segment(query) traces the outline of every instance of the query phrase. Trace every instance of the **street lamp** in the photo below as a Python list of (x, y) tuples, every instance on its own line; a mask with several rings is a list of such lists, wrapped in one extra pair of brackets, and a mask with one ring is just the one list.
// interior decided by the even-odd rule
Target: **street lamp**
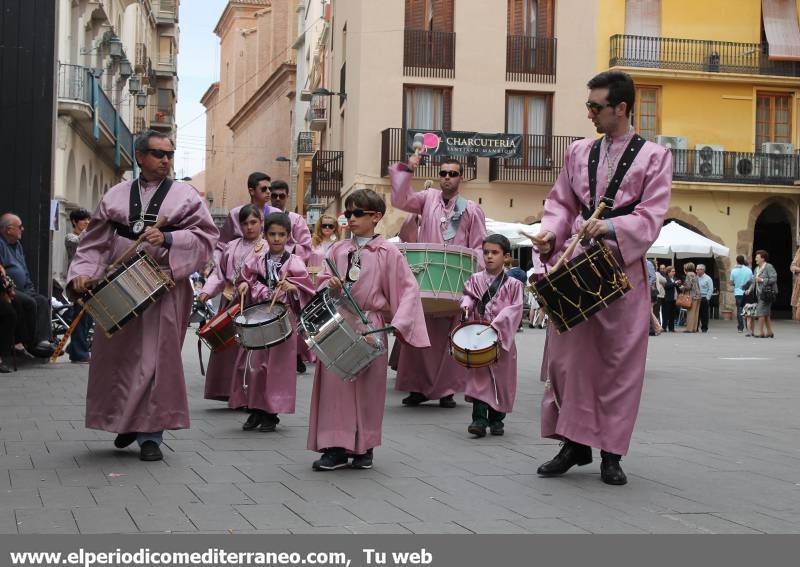
[(126, 78), (132, 76), (132, 67), (130, 61), (126, 59), (122, 59), (119, 65), (119, 72), (121, 77)]
[(123, 44), (121, 40), (117, 37), (113, 37), (108, 41), (109, 51), (109, 55), (115, 59), (119, 58), (123, 56)]
[(129, 91), (132, 95), (138, 93), (141, 89), (141, 79), (138, 74), (130, 77), (129, 82)]
[(338, 95), (341, 100), (346, 100), (347, 96), (345, 92), (333, 92), (328, 89), (324, 88), (316, 88), (312, 93), (313, 95), (320, 96), (331, 96)]
[(140, 92), (135, 95), (135, 104), (138, 109), (144, 109), (147, 105), (147, 93)]
[(276, 157), (276, 159), (277, 162), (290, 162), (292, 161), (288, 158), (284, 156), (280, 156)]

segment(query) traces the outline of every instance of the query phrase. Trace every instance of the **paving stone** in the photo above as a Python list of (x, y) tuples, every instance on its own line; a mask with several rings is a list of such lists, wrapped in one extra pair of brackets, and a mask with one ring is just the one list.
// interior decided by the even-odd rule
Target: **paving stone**
[(252, 504), (255, 502), (235, 484), (215, 483), (213, 484), (190, 484), (186, 487), (192, 492), (205, 504), (226, 504), (230, 505), (243, 504)]
[(42, 508), (42, 502), (37, 490), (32, 488), (14, 488), (0, 491), (0, 510), (27, 508)]
[(237, 487), (248, 496), (251, 500), (257, 504), (273, 504), (287, 502), (294, 502), (302, 500), (299, 496), (280, 482), (267, 482), (263, 483), (238, 484)]
[(39, 491), (43, 504), (47, 508), (96, 507), (96, 502), (87, 487), (54, 487), (40, 487)]
[(534, 519), (527, 518), (514, 520), (511, 522), (524, 529), (525, 533), (534, 534), (585, 534), (589, 532), (579, 527), (557, 518), (536, 518)]
[(248, 477), (232, 465), (195, 465), (191, 468), (201, 479), (204, 483), (240, 483), (252, 481)]
[(397, 523), (417, 520), (418, 518), (405, 512), (400, 508), (384, 500), (368, 499), (359, 498), (350, 504), (346, 504), (345, 508), (366, 523)]
[(504, 520), (456, 520), (456, 523), (476, 534), (515, 534), (528, 533), (526, 529), (510, 521)]
[(356, 524), (363, 521), (341, 506), (313, 503), (289, 503), (285, 505), (309, 524), (316, 527), (333, 526), (340, 526), (350, 524)]
[(363, 523), (363, 524), (343, 526), (345, 529), (354, 534), (408, 534), (412, 533), (410, 529), (400, 524), (392, 523), (383, 523), (375, 524)]
[(138, 529), (125, 507), (115, 506), (76, 508), (73, 511), (74, 516), (81, 534), (134, 533), (138, 533)]
[(104, 486), (106, 487), (90, 488), (90, 492), (97, 503), (99, 507), (125, 506), (129, 504), (146, 501), (146, 499), (140, 488), (136, 486)]
[(254, 526), (247, 522), (243, 516), (237, 512), (235, 508), (225, 505), (188, 504), (184, 504), (180, 506), (198, 530), (226, 530), (252, 529)]
[(197, 528), (190, 520), (181, 508), (165, 504), (159, 505), (128, 504), (126, 508), (139, 530), (144, 533), (196, 532)]
[(415, 534), (472, 534), (473, 532), (463, 526), (453, 522), (417, 522), (411, 523), (407, 522), (402, 525)]
[(30, 488), (45, 486), (61, 486), (57, 474), (55, 470), (12, 470), (7, 472), (9, 472), (11, 485), (13, 489)]
[(240, 505), (234, 507), (251, 525), (258, 529), (292, 529), (297, 528), (310, 527), (309, 523), (295, 513), (284, 504), (270, 504)]
[(26, 509), (15, 511), (16, 517), (19, 534), (78, 534), (79, 530), (71, 511), (68, 509)]
[(72, 468), (70, 469), (64, 469), (56, 470), (60, 483), (64, 486), (86, 486), (92, 488), (108, 486), (109, 482), (103, 470), (98, 468), (89, 469), (83, 468)]

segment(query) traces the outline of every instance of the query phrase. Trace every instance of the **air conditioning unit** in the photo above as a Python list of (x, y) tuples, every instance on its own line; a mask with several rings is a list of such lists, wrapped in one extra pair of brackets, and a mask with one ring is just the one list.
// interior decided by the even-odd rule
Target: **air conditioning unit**
[(724, 147), (716, 144), (695, 144), (695, 174), (702, 178), (710, 179), (721, 178), (724, 172)]
[(671, 150), (680, 150), (678, 151), (672, 151), (673, 169), (673, 176), (679, 176), (686, 175), (687, 171), (688, 149), (688, 139), (683, 136), (679, 136), (657, 135), (656, 142), (660, 145), (664, 146)]
[(736, 178), (761, 178), (761, 160), (752, 154), (736, 158), (734, 173)]
[(794, 149), (791, 143), (787, 143), (765, 142), (767, 143), (762, 143), (761, 152), (767, 154), (775, 154), (790, 155), (794, 153)]

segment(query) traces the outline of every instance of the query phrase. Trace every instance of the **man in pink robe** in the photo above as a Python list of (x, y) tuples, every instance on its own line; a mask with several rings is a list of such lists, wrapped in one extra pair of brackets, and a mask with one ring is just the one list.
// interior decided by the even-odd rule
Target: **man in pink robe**
[[(267, 174), (260, 172), (253, 172), (248, 177), (248, 192), (250, 195), (250, 203), (258, 208), (262, 213), (262, 217), (279, 210), (269, 204), (271, 184), (271, 179)], [(220, 257), (225, 250), (227, 244), (231, 241), (242, 236), (238, 218), (241, 209), (243, 205), (239, 205), (231, 209), (220, 232), (220, 236), (214, 251), (214, 265), (218, 264)]]
[[(540, 234), (534, 240), (543, 261), (552, 268), (571, 236), (585, 226), (586, 238), (601, 239), (612, 250), (633, 287), (620, 299), (566, 333), (557, 335), (551, 325), (546, 342), (542, 378), (546, 383), (541, 409), (541, 436), (564, 440), (564, 445), (556, 457), (539, 467), (538, 473), (543, 476), (561, 475), (574, 465), (589, 464), (592, 459), (591, 447), (601, 448), (601, 479), (608, 484), (621, 485), (628, 481), (620, 465), (620, 458), (627, 453), (640, 401), (644, 377), (650, 315), (650, 296), (644, 259), (646, 252), (659, 233), (669, 203), (672, 168), (671, 154), (665, 147), (642, 141), (628, 124), (635, 93), (633, 82), (624, 72), (604, 72), (589, 81), (588, 116), (603, 135), (598, 151), (591, 152), (596, 140), (579, 140), (569, 147), (558, 179), (547, 199)], [(590, 198), (590, 171), (596, 168), (596, 203), (611, 196), (609, 185), (618, 186), (610, 212), (602, 218), (586, 220), (594, 208)]]
[[(141, 460), (159, 460), (163, 457), (159, 447), (164, 429), (186, 429), (190, 424), (185, 380), (180, 354), (186, 333), (193, 294), (188, 276), (199, 269), (211, 255), (218, 236), (218, 231), (204, 203), (191, 185), (168, 180), (174, 148), (170, 138), (153, 131), (146, 131), (136, 142), (136, 158), (142, 173), (135, 182), (127, 181), (110, 188), (99, 204), (71, 265), (67, 278), (69, 287), (79, 295), (85, 293), (94, 280), (102, 279), (108, 267), (142, 233), (145, 241), (139, 247), (153, 257), (175, 282), (175, 287), (137, 317), (133, 318), (109, 339), (101, 331), (95, 334), (89, 371), (85, 422), (87, 427), (118, 433), (114, 446), (122, 448), (138, 440)], [(157, 203), (165, 182), (169, 187), (156, 213), (151, 216), (151, 200)], [(132, 191), (136, 191), (141, 215), (131, 214), (130, 203)], [(167, 220), (161, 230), (152, 226), (158, 216)], [(145, 229), (139, 221), (143, 217), (149, 226)]]
[[(392, 186), (391, 201), (393, 206), (419, 216), (419, 232), (416, 242), (457, 245), (473, 249), (478, 259), (478, 264), (482, 267), (481, 245), (486, 234), (485, 216), (479, 205), (460, 196), (458, 192), (463, 172), (461, 164), (457, 160), (445, 159), (440, 166), (440, 189), (429, 188), (415, 193), (411, 187), (413, 171), (419, 163), (420, 157), (413, 154), (407, 164), (399, 162), (390, 167), (389, 172)], [(449, 354), (449, 333), (458, 322), (458, 314), (426, 314), (425, 319), (431, 344), (430, 349), (421, 349), (408, 345), (401, 345), (397, 369), (396, 390), (411, 392), (403, 401), (403, 405), (414, 406), (431, 399), (439, 399), (440, 407), (453, 408), (456, 404), (452, 394), (463, 391), (466, 374), (466, 369), (458, 365)]]
[(288, 185), (285, 181), (279, 180), (275, 180), (271, 185), (270, 193), (271, 203), (273, 208), (288, 215), (292, 226), (292, 228), (287, 245), (287, 250), (299, 258), (306, 264), (312, 249), (312, 243), (311, 234), (307, 224), (303, 216), (292, 211), (287, 211), (288, 197)]
[[(372, 190), (358, 190), (349, 194), (345, 204), (350, 214), (352, 210), (371, 211), (359, 217), (350, 216), (350, 229), (356, 237), (334, 243), (329, 250), (329, 256), (340, 276), (345, 279), (356, 302), (365, 313), (374, 329), (385, 328), (384, 312), (389, 314), (398, 339), (418, 348), (429, 346), (417, 282), (399, 250), (379, 235), (374, 234), (375, 225), (385, 211), (385, 202)], [(380, 445), (387, 384), (387, 355), (385, 351), (356, 376), (355, 380), (348, 382), (318, 363), (312, 393), (307, 448), (313, 451), (324, 451), (323, 457), (313, 464), (314, 470), (332, 470), (348, 465), (348, 455), (353, 458), (352, 468), (372, 468), (372, 449)], [(327, 264), (320, 276), (320, 288), (330, 286), (332, 294), (341, 293), (342, 282), (334, 277)], [(359, 271), (355, 282), (350, 279), (353, 258), (357, 250)], [(374, 335), (387, 345), (386, 332)]]

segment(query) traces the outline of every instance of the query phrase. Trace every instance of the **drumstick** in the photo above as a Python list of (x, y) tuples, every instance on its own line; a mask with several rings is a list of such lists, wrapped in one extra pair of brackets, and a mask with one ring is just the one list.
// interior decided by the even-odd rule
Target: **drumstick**
[(490, 376), (492, 381), (495, 398), (496, 404), (499, 405), (499, 401), (497, 387), (496, 380), (492, 366), (489, 366), (488, 368)]
[[(139, 236), (137, 240), (133, 243), (109, 266), (108, 270), (110, 271), (114, 268), (120, 263), (129, 255), (144, 241), (145, 237), (144, 233)], [(152, 227), (157, 229), (164, 225), (167, 220), (165, 216), (159, 216), (156, 222)]]
[(369, 321), (365, 313), (361, 309), (348, 289), (330, 258), (326, 258), (325, 260), (333, 274), (342, 284), (342, 290), (349, 301), (350, 301), (357, 312), (363, 324), (369, 324)]
[(245, 296), (243, 293), (240, 297), (240, 313), (243, 312), (245, 300)]
[(67, 342), (87, 310), (87, 306), (83, 305), (82, 309), (75, 317), (71, 323), (70, 326), (59, 342), (50, 358), (50, 362), (53, 364), (62, 353)]
[(275, 304), (277, 300), (278, 295), (277, 292), (277, 288), (281, 285), (286, 281), (286, 275), (285, 273), (283, 277), (276, 287), (270, 307), (270, 311), (271, 311)]
[[(580, 240), (582, 240), (585, 232), (586, 223), (583, 226), (570, 245), (565, 251), (554, 266), (551, 271), (555, 271), (558, 270), (572, 253)], [(597, 219), (600, 215), (605, 210), (606, 206), (605, 202), (601, 202), (593, 214), (588, 220)]]

